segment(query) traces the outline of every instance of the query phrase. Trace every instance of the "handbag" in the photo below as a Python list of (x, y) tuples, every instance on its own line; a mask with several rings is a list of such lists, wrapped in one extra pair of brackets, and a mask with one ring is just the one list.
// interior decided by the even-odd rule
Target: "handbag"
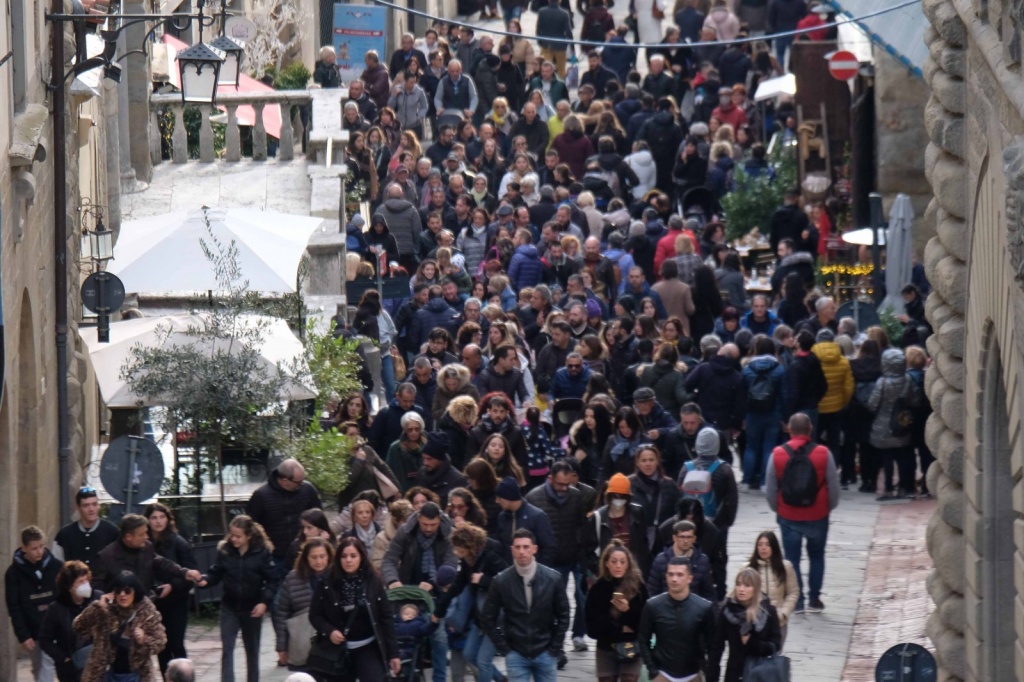
[[(338, 645), (331, 642), (329, 636), (316, 635), (312, 640), (312, 644), (306, 662), (306, 669), (311, 672), (318, 673), (330, 677), (339, 677), (345, 675), (349, 670), (351, 662), (350, 652), (345, 641)], [(342, 632), (347, 637), (359, 608), (354, 607)], [(331, 588), (327, 587), (333, 601), (339, 601)]]
[(744, 667), (743, 678), (744, 682), (790, 682), (790, 659), (774, 651), (772, 655), (764, 657), (754, 656), (747, 656)]
[(628, 663), (636, 660), (639, 654), (638, 646), (636, 641), (629, 641), (625, 642), (618, 642), (613, 645), (614, 651), (619, 662)]
[(290, 665), (299, 666), (305, 665), (309, 656), (313, 639), (316, 633), (309, 619), (309, 613), (307, 609), (285, 620), (288, 634), (288, 661)]

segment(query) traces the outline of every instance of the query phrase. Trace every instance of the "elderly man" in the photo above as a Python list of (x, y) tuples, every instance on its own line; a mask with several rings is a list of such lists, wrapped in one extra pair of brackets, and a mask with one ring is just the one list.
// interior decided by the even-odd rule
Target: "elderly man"
[(246, 505), (246, 513), (263, 526), (275, 549), (272, 555), (282, 578), (290, 568), (286, 561), (289, 547), (301, 528), (300, 516), (305, 510), (323, 507), (315, 486), (307, 481), (304, 466), (295, 459), (286, 459), (270, 472), (267, 482), (255, 491)]
[(439, 120), (442, 116), (462, 118), (471, 118), (479, 103), (475, 84), (471, 79), (463, 75), (462, 63), (457, 59), (453, 59), (448, 63), (447, 76), (441, 79), (436, 92), (434, 102)]
[(361, 116), (368, 122), (376, 120), (378, 112), (377, 106), (367, 93), (364, 82), (358, 79), (349, 83), (349, 97), (344, 103), (352, 102), (356, 103)]
[(395, 239), (399, 252), (399, 262), (410, 272), (414, 272), (419, 261), (417, 255), (417, 248), (422, 230), (422, 226), (417, 208), (405, 198), (402, 186), (396, 183), (390, 183), (386, 190), (387, 198), (374, 215), (382, 215), (385, 219), (391, 234)]
[(414, 57), (419, 61), (420, 70), (428, 67), (427, 59), (423, 51), (419, 50), (414, 46), (415, 40), (415, 36), (411, 33), (406, 32), (402, 35), (400, 41), (400, 48), (394, 51), (389, 62), (389, 72), (394, 76), (406, 70), (410, 59)]
[(797, 331), (805, 329), (809, 331), (816, 336), (823, 329), (829, 329), (834, 335), (838, 333), (837, 308), (835, 300), (829, 296), (823, 296), (815, 301), (815, 314), (797, 326)]
[(535, 104), (528, 102), (523, 107), (523, 115), (512, 127), (509, 134), (512, 138), (521, 135), (526, 139), (528, 151), (539, 159), (546, 150), (550, 137), (548, 125), (539, 117)]
[[(169, 660), (165, 676), (166, 682), (195, 682), (195, 673), (193, 664), (189, 659), (181, 658)], [(286, 682), (291, 681), (290, 676)]]
[(390, 78), (387, 68), (382, 64), (376, 51), (372, 49), (366, 53), (364, 60), (366, 68), (362, 73), (361, 78), (365, 84), (367, 94), (379, 110), (387, 106), (390, 90)]
[(661, 98), (670, 96), (674, 94), (674, 81), (670, 73), (666, 71), (665, 57), (661, 54), (654, 54), (649, 61), (649, 72), (642, 82), (641, 89), (645, 92), (650, 94), (656, 100)]

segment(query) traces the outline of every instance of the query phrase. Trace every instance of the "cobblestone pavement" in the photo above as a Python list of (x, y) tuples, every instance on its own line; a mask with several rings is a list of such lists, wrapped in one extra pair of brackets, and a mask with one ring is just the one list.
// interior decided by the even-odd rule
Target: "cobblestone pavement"
[[(931, 565), (925, 546), (925, 529), (934, 501), (879, 505), (872, 495), (843, 491), (839, 508), (833, 513), (826, 556), (826, 573), (822, 599), (826, 606), (824, 613), (796, 616), (792, 618), (785, 652), (792, 658), (793, 681), (832, 682), (837, 681), (863, 682), (874, 678), (873, 669), (883, 652), (897, 643), (915, 642), (932, 649), (924, 633), (924, 624), (933, 607), (923, 584)], [(733, 576), (751, 555), (755, 535), (763, 529), (779, 530), (761, 495), (741, 494), (738, 520), (730, 532), (729, 576)], [(199, 681), (210, 682), (218, 681), (221, 644), (216, 626), (192, 626), (189, 630), (187, 648), (197, 667)], [(287, 670), (275, 667), (274, 631), (267, 619), (261, 643), (261, 681), (279, 682), (287, 678)], [(559, 680), (595, 680), (592, 644), (590, 652), (572, 653), (571, 642), (567, 641), (569, 664), (559, 675)], [(240, 640), (235, 649), (236, 675), (244, 675), (244, 661)], [(27, 682), (32, 679), (25, 659), (19, 669), (19, 680)]]

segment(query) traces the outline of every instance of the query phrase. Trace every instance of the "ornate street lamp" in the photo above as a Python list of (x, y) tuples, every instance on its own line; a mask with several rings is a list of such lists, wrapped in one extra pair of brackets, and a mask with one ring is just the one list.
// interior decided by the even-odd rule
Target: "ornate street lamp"
[(103, 222), (102, 217), (97, 217), (96, 226), (93, 231), (88, 232), (90, 243), (90, 254), (92, 259), (96, 264), (99, 271), (103, 271), (108, 263), (113, 257), (113, 232), (107, 228)]
[(176, 54), (177, 58), (183, 102), (212, 103), (215, 99), (221, 70), (225, 62), (225, 53), (209, 44), (198, 43)]
[(219, 50), (225, 54), (225, 60), (220, 69), (219, 76), (217, 81), (219, 85), (233, 85), (237, 88), (239, 84), (241, 69), (245, 54), (244, 43), (234, 38), (227, 36), (223, 34), (207, 44), (212, 48)]

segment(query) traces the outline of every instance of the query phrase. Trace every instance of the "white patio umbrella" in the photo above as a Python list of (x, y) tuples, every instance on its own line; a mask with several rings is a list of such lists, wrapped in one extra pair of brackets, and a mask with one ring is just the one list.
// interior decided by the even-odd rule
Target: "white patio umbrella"
[[(110, 343), (99, 343), (96, 328), (82, 328), (80, 333), (88, 349), (103, 401), (110, 408), (138, 407), (141, 398), (133, 393), (121, 376), (121, 369), (129, 359), (132, 348), (139, 344), (145, 347), (169, 347), (196, 344), (209, 348), (208, 341), (188, 334), (189, 329), (201, 328), (209, 313), (192, 315), (184, 314), (144, 318), (115, 322), (110, 325)], [(286, 367), (303, 356), (303, 346), (283, 319), (255, 316), (242, 316), (243, 324), (265, 324), (259, 349), (261, 358), (268, 369), (275, 370), (277, 366)], [(288, 378), (279, 398), (283, 400), (304, 400), (316, 397), (316, 389)]]
[(187, 213), (173, 213), (122, 223), (112, 262), (106, 268), (121, 279), (127, 292), (145, 293), (192, 292), (216, 291), (220, 289), (212, 267), (203, 252), (200, 240), (210, 241), (204, 218), (209, 218), (211, 232), (226, 247), (234, 240), (243, 279), (248, 280), (250, 290), (258, 292), (295, 292), (298, 266), (311, 235), (324, 221), (320, 218), (238, 208), (216, 209), (206, 207)]
[(911, 281), (912, 271), (912, 254), (911, 229), (914, 213), (909, 196), (901, 192), (896, 197), (890, 211), (886, 249), (885, 281), (886, 295), (880, 309), (890, 308), (897, 315), (904, 314), (905, 308), (901, 293), (902, 288)]

